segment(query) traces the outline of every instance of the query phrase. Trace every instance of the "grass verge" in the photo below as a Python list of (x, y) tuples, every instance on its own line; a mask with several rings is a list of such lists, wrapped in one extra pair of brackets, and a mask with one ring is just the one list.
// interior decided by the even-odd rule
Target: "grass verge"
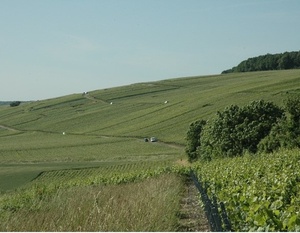
[(158, 177), (145, 180), (141, 182), (118, 185), (113, 185), (89, 187), (76, 187), (68, 189), (60, 189), (56, 193), (49, 195), (44, 194), (36, 198), (34, 208), (30, 208), (26, 207), (13, 211), (0, 212), (2, 220), (0, 224), (0, 231), (176, 231), (178, 226), (178, 219), (177, 214), (180, 208), (180, 197), (183, 191), (184, 181), (174, 174), (165, 174)]

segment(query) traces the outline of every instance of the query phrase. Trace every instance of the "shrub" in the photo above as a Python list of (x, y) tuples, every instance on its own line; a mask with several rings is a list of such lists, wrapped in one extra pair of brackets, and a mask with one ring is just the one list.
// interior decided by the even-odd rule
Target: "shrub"
[(285, 102), (285, 108), (287, 115), (272, 128), (269, 135), (260, 142), (258, 147), (259, 151), (266, 152), (272, 152), (277, 150), (280, 148), (284, 148), (291, 149), (296, 147), (300, 147), (300, 95), (296, 96), (290, 96)]
[(187, 133), (186, 140), (187, 142), (185, 150), (188, 156), (188, 160), (191, 162), (197, 160), (198, 156), (197, 152), (197, 148), (200, 146), (200, 135), (202, 131), (202, 129), (206, 123), (206, 121), (202, 120), (198, 120), (198, 121), (191, 123), (189, 129)]
[(257, 151), (259, 142), (268, 135), (273, 125), (277, 123), (283, 116), (283, 110), (271, 102), (266, 102), (262, 100), (252, 102), (248, 105), (241, 107), (234, 105), (228, 107), (222, 112), (218, 112), (214, 119), (206, 124), (202, 131), (200, 139), (200, 146), (198, 149), (198, 156), (205, 159), (211, 159), (212, 156), (224, 156), (229, 157), (242, 155), (244, 151), (248, 151), (254, 153)]
[(15, 107), (20, 105), (22, 103), (19, 101), (13, 101), (15, 102), (11, 102), (10, 105), (11, 107)]
[(289, 96), (285, 102), (285, 110), (289, 113), (290, 117), (290, 122), (289, 126), (292, 130), (292, 131), (298, 135), (300, 134), (300, 96), (299, 94), (297, 95), (293, 95)]

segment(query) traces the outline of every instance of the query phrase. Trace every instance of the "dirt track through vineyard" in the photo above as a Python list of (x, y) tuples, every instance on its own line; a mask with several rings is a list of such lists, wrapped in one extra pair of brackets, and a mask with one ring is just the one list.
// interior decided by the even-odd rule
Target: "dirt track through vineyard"
[(0, 125), (0, 129), (1, 128), (5, 130), (16, 131), (20, 131), (14, 128), (2, 125)]
[(198, 192), (194, 184), (190, 178), (186, 181), (186, 185), (183, 198), (182, 197), (181, 204), (180, 216), (179, 227), (179, 231), (190, 232), (208, 232), (210, 231), (209, 224), (204, 211), (200, 204), (200, 197)]
[[(16, 132), (20, 132), (37, 131), (43, 133), (57, 133), (52, 131), (30, 130), (20, 130), (12, 127), (1, 125), (0, 124), (0, 129), (2, 129)], [(179, 149), (183, 149), (184, 147), (184, 146), (179, 144), (168, 142), (159, 141), (155, 143), (166, 145), (169, 147)], [(96, 135), (95, 133), (95, 136), (99, 136), (107, 138), (114, 137), (123, 137), (125, 138), (140, 139), (136, 137), (124, 136), (119, 136), (101, 135)], [(92, 135), (90, 134), (76, 134), (79, 135)], [(73, 133), (69, 133), (67, 134), (72, 134), (76, 135)], [(59, 133), (61, 132), (56, 132)]]

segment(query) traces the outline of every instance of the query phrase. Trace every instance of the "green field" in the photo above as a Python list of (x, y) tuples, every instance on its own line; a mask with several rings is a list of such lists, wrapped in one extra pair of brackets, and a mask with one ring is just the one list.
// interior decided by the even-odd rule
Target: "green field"
[[(186, 133), (191, 122), (201, 119), (208, 120), (218, 111), (232, 104), (244, 105), (254, 100), (262, 99), (273, 102), (281, 106), (289, 93), (300, 93), (300, 70), (289, 70), (285, 71), (276, 71), (228, 74), (222, 75), (179, 78), (92, 91), (87, 94), (74, 94), (57, 98), (24, 103), (17, 107), (0, 106), (0, 193), (13, 193), (14, 188), (29, 187), (38, 183), (49, 184), (59, 180), (57, 177), (63, 177), (57, 184), (70, 182), (74, 179), (80, 177), (85, 180), (90, 180), (103, 175), (105, 171), (109, 171), (108, 175), (130, 171), (138, 172), (137, 177), (144, 176), (143, 172), (148, 169), (171, 166), (187, 158), (184, 151)], [(156, 137), (159, 142), (144, 142), (144, 138)], [(89, 184), (83, 181), (85, 185)]]
[[(185, 135), (190, 123), (198, 119), (208, 119), (218, 111), (231, 104), (246, 104), (253, 100), (263, 99), (272, 101), (280, 105), (288, 93), (299, 92), (300, 88), (300, 70), (290, 70), (288, 71), (276, 71), (232, 74), (224, 75), (178, 78), (154, 82), (136, 84), (114, 88), (92, 91), (85, 95), (81, 93), (52, 99), (25, 103), (17, 107), (4, 106), (0, 107), (0, 163), (1, 170), (0, 187), (1, 192), (19, 186), (24, 182), (32, 180), (36, 175), (45, 170), (52, 170), (87, 166), (88, 167), (102, 166), (108, 163), (126, 163), (149, 160), (175, 161), (185, 156), (184, 151)], [(160, 143), (145, 143), (143, 139), (153, 136), (157, 137)], [(6, 181), (8, 176), (11, 181)]]
[[(1, 191), (14, 187), (15, 179), (17, 188), (21, 183), (34, 178), (41, 171), (58, 168), (70, 168), (79, 166), (98, 166), (110, 162), (128, 162), (144, 160), (175, 160), (184, 156), (183, 146), (185, 142), (185, 134), (190, 123), (198, 119), (208, 119), (219, 110), (231, 104), (246, 104), (253, 100), (263, 99), (273, 101), (280, 105), (288, 93), (299, 92), (300, 70), (289, 70), (287, 71), (273, 71), (197, 77), (178, 78), (155, 82), (143, 83), (101, 90), (92, 91), (85, 95), (81, 93), (52, 99), (25, 103), (18, 107), (0, 106), (0, 125), (7, 127), (11, 130), (0, 128), (0, 155), (1, 177), (10, 177), (9, 185), (5, 183), (6, 178), (1, 178)], [(142, 138), (154, 136), (159, 139), (159, 143), (144, 143)]]

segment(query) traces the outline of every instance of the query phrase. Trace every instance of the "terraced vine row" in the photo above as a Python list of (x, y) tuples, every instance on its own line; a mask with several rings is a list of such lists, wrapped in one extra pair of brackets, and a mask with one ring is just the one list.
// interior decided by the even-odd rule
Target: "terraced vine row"
[(81, 186), (101, 184), (117, 184), (131, 182), (140, 179), (151, 177), (159, 174), (166, 171), (168, 162), (141, 162), (137, 163), (131, 163), (127, 164), (107, 166), (96, 168), (73, 169), (52, 171), (44, 172), (32, 182), (36, 185), (43, 184), (65, 186), (71, 187), (74, 186)]
[(197, 173), (198, 179), (202, 181), (210, 197), (216, 196), (218, 200), (224, 202), (234, 231), (300, 231), (300, 150), (292, 150), (290, 151), (283, 151), (273, 154), (253, 156), (249, 155), (237, 158), (222, 159), (205, 163), (200, 163), (194, 166), (194, 169)]

